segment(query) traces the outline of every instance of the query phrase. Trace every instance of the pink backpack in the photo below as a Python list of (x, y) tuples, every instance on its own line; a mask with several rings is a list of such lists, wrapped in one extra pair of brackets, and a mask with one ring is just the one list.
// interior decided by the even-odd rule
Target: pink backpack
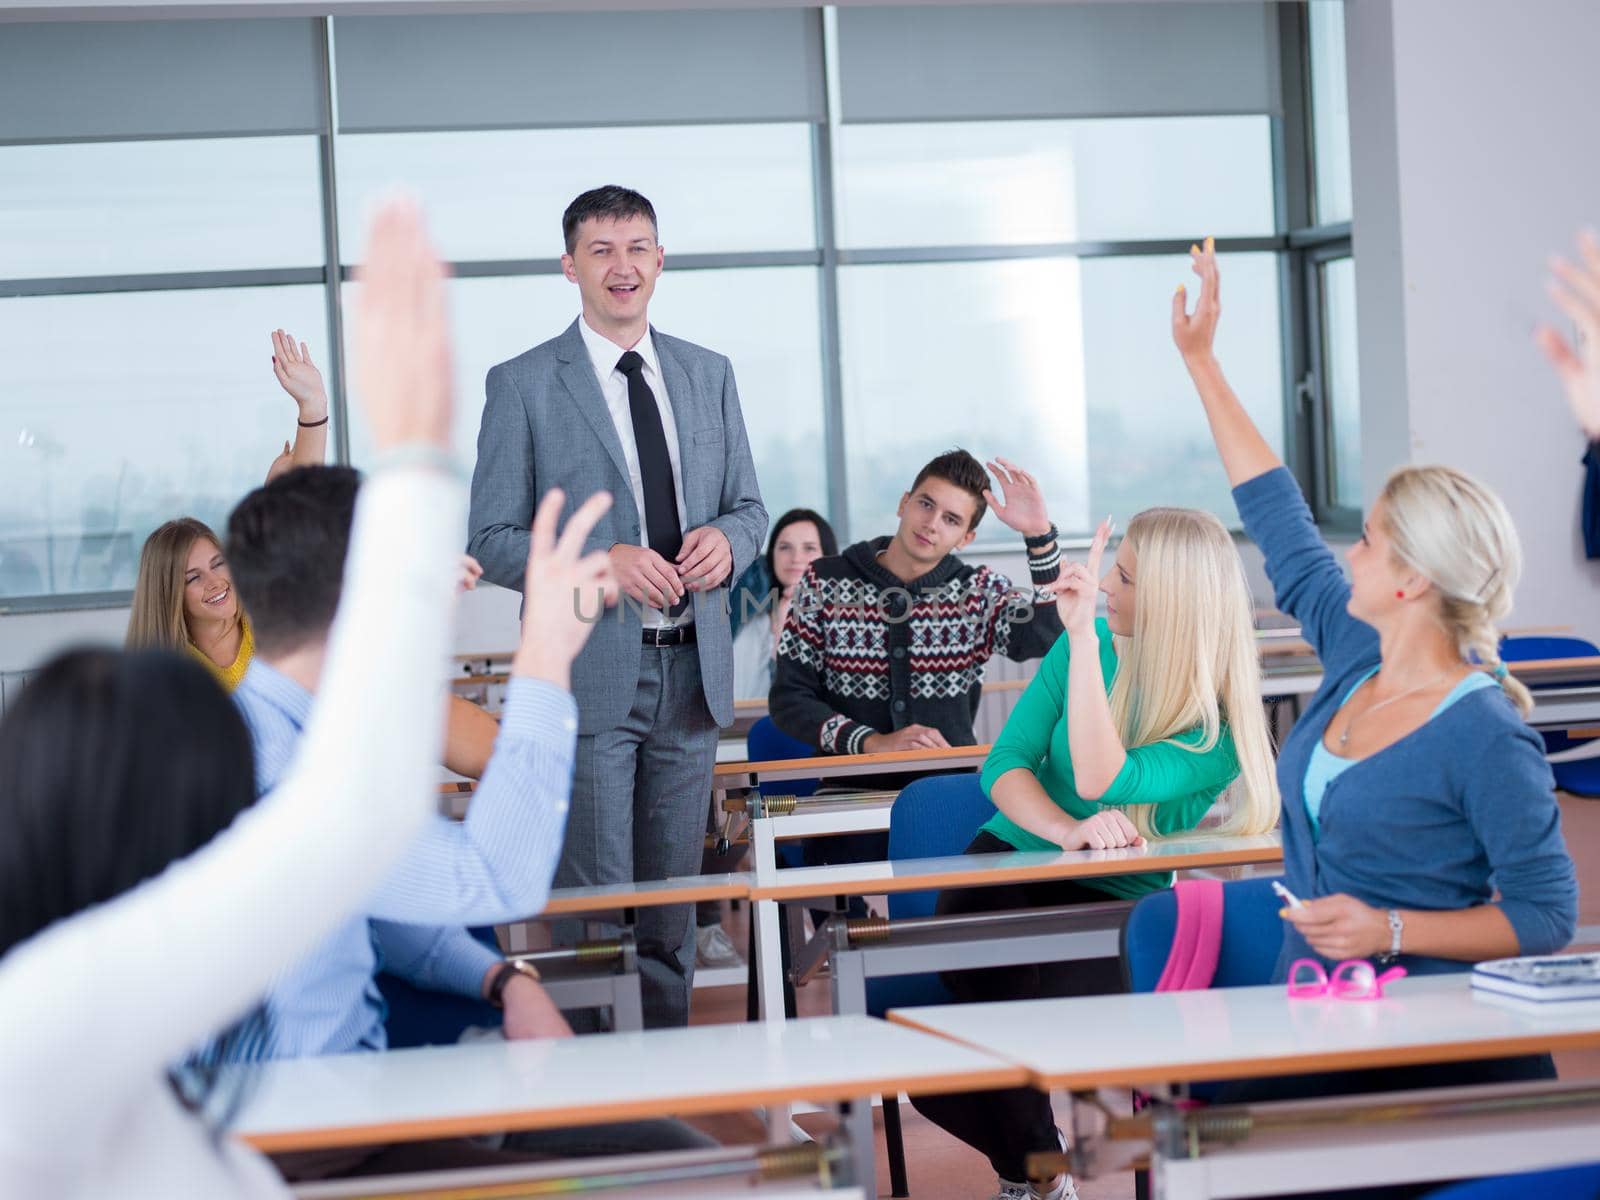
[(1206, 989), (1212, 984), (1217, 968), (1223, 929), (1223, 885), (1214, 878), (1178, 881), (1174, 886), (1177, 913), (1175, 930), (1167, 961), (1154, 990), (1161, 992)]

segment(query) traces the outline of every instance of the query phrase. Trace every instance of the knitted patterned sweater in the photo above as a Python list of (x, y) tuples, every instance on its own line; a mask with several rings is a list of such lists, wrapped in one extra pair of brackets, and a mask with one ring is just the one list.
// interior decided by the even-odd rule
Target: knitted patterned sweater
[(975, 744), (974, 721), (985, 662), (996, 653), (1021, 661), (1044, 656), (1063, 630), (1052, 599), (1036, 591), (1059, 576), (1059, 556), (1051, 554), (1047, 568), (1031, 571), (1033, 587), (1021, 590), (989, 567), (972, 567), (950, 554), (925, 575), (906, 584), (876, 560), (891, 539), (883, 537), (849, 546), (841, 555), (817, 559), (799, 584), (779, 644), (768, 708), (779, 729), (827, 753), (857, 754), (868, 735), (919, 724), (938, 729), (951, 746)]

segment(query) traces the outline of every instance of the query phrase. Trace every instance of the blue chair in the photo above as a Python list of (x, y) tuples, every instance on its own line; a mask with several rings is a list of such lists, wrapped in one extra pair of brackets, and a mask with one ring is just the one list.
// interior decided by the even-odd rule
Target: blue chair
[[(747, 759), (752, 762), (807, 758), (816, 757), (818, 752), (815, 748), (781, 731), (768, 715), (755, 722), (747, 734)], [(759, 786), (762, 794), (792, 794), (798, 796), (809, 796), (815, 793), (821, 781), (813, 779), (800, 779)]]
[[(1271, 890), (1272, 878), (1255, 878), (1224, 883), (1223, 932), (1213, 987), (1254, 986), (1270, 982), (1282, 942), (1282, 921), (1277, 914), (1282, 903)], [(1131, 992), (1153, 992), (1164, 968), (1177, 925), (1176, 895), (1170, 888), (1143, 896), (1128, 913), (1120, 937), (1125, 980)]]
[[(1559, 658), (1587, 657), (1600, 655), (1600, 647), (1584, 639), (1567, 637), (1522, 636), (1503, 638), (1499, 649), (1504, 662), (1513, 662)], [(1600, 757), (1552, 765), (1557, 786), (1567, 792), (1586, 797), (1600, 797)], [(1547, 753), (1553, 753), (1586, 744), (1594, 739), (1572, 738), (1561, 732), (1543, 733)], [(1584, 683), (1594, 683), (1600, 680), (1589, 680)]]
[[(381, 971), (377, 977), (377, 985), (386, 1005), (385, 1025), (389, 1049), (429, 1045), (446, 1045), (455, 1043), (466, 1028), (471, 1025), (498, 1027), (504, 1014), (484, 1000), (420, 989), (395, 975)], [(476, 939), (499, 953), (493, 927), (484, 926), (469, 929)]]
[[(924, 777), (913, 781), (900, 791), (891, 810), (888, 843), (890, 861), (962, 854), (982, 824), (995, 812), (975, 773)], [(951, 1003), (954, 999), (936, 974), (879, 977), (867, 980), (867, 1005), (870, 1014), (881, 1017), (891, 1008)], [(883, 1096), (885, 1131), (893, 1197), (909, 1196), (897, 1096)], [(933, 890), (890, 894), (887, 906), (891, 920), (933, 915), (939, 892)]]
[(1600, 1164), (1596, 1164), (1476, 1180), (1450, 1185), (1428, 1193), (1425, 1200), (1523, 1200), (1527, 1197), (1537, 1197), (1541, 1200), (1591, 1200), (1600, 1195)]

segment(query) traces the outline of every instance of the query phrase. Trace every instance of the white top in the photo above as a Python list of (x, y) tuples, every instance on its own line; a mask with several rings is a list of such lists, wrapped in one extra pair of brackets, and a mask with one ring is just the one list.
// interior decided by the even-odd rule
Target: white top
[(740, 700), (759, 699), (765, 701), (769, 696), (774, 670), (775, 641), (770, 618), (764, 613), (755, 616), (742, 625), (732, 644), (734, 677), (734, 698)]
[(1534, 1010), (1474, 993), (1465, 972), (1405, 978), (1387, 986), (1383, 1000), (1290, 999), (1282, 985), (892, 1009), (888, 1019), (958, 1040), (1028, 1068), (1036, 1086), (1087, 1088), (1242, 1078), (1481, 1058), (1600, 1046), (1600, 1002), (1553, 1003)]
[[(578, 324), (611, 419), (622, 446), (633, 497), (640, 522), (641, 545), (650, 545), (638, 451), (629, 404), (627, 378), (615, 366), (626, 351), (593, 330), (580, 313)], [(679, 442), (673, 407), (667, 391), (650, 332), (630, 349), (639, 353), (644, 363), (642, 374), (656, 399), (670, 461), (680, 528), (685, 535), (689, 532), (685, 506)], [(692, 605), (680, 618), (670, 619), (659, 609), (645, 609), (643, 621), (645, 628), (692, 623)]]
[(270, 1165), (236, 1144), (213, 1145), (209, 1132), (183, 1109), (165, 1080), (166, 1067), (250, 1009), (276, 975), (298, 959), (377, 888), (433, 811), (444, 722), (443, 668), (449, 652), (451, 602), (466, 496), (461, 484), (421, 468), (397, 468), (374, 475), (360, 491), (341, 607), (334, 623), (323, 683), (294, 768), (282, 784), (202, 849), (114, 900), (59, 923), (0, 957), (0, 1195), (50, 1197), (285, 1197), (289, 1194)]
[(977, 1050), (860, 1015), (613, 1033), (597, 1037), (481, 1042), (267, 1063), (243, 1069), (259, 1073), (259, 1083), (236, 1125), (241, 1135), (268, 1150), (278, 1151), (411, 1138), (574, 1125), (672, 1114), (689, 1115), (805, 1099), (822, 1103), (902, 1090), (934, 1093), (1020, 1084), (1024, 1072)]

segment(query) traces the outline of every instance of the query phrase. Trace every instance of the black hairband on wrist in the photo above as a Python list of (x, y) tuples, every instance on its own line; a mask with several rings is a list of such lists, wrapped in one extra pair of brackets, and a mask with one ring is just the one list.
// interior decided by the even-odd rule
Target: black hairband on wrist
[(1040, 549), (1057, 540), (1059, 532), (1053, 523), (1045, 534), (1025, 536), (1024, 540), (1025, 547), (1029, 549)]
[(327, 424), (330, 417), (326, 415), (318, 421), (307, 422), (302, 420), (297, 420), (298, 426), (302, 428), (316, 428)]

